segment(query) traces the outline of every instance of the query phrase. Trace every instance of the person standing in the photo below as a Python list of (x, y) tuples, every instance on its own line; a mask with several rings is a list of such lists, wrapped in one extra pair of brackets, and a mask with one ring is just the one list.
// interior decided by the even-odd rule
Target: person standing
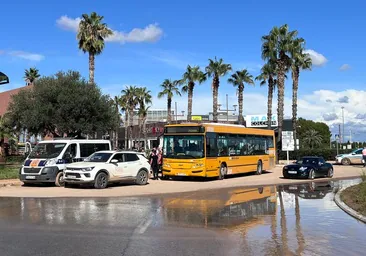
[(153, 149), (151, 154), (150, 157), (150, 164), (153, 171), (153, 175), (154, 177), (153, 179), (157, 180), (158, 178), (159, 165), (158, 164), (158, 156), (156, 150), (157, 149)]
[(363, 167), (366, 167), (366, 145), (362, 151), (362, 157)]

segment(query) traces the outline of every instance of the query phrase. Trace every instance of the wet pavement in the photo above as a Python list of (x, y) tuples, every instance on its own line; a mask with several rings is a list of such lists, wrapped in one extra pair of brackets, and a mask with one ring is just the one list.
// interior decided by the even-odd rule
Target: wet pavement
[(278, 186), (267, 186), (256, 188), (237, 188), (163, 195), (151, 197), (115, 198), (0, 198), (0, 251), (2, 256), (12, 255), (198, 255), (362, 255), (366, 249), (365, 239), (366, 225), (357, 221), (337, 207), (333, 201), (334, 193), (341, 187), (352, 183), (356, 184), (358, 180), (340, 180)]

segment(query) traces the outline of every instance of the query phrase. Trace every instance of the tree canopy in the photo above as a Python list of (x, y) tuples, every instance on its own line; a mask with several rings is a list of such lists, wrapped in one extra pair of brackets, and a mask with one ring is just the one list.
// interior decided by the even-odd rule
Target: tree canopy
[[(307, 120), (302, 118), (299, 118), (298, 123), (297, 121), (298, 129), (297, 127), (298, 138), (300, 142), (300, 148), (308, 148), (312, 147), (325, 148), (329, 148), (331, 136), (331, 133), (328, 125), (322, 122), (315, 122), (311, 120)], [(309, 138), (306, 138), (310, 136), (311, 137), (317, 137), (312, 139), (317, 142), (311, 143), (310, 144)]]
[(61, 136), (65, 133), (69, 136), (80, 136), (90, 134), (97, 132), (106, 132), (116, 128), (117, 120), (117, 114), (110, 97), (102, 94), (100, 90), (96, 85), (88, 83), (78, 72), (72, 71), (66, 72), (59, 72), (53, 76), (45, 77), (40, 78), (31, 90), (22, 90), (18, 94), (14, 95), (8, 109), (9, 120), (12, 120), (10, 125), (17, 130), (26, 129), (31, 133), (36, 134), (51, 134), (55, 136)]

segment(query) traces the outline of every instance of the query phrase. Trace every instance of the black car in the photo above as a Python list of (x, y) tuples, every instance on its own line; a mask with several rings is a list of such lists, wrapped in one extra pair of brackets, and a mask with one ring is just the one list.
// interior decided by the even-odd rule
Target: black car
[(304, 178), (313, 179), (317, 177), (329, 177), (329, 178), (333, 177), (334, 171), (332, 164), (326, 162), (323, 157), (307, 156), (309, 157), (304, 157), (300, 160), (292, 164), (283, 167), (283, 178)]

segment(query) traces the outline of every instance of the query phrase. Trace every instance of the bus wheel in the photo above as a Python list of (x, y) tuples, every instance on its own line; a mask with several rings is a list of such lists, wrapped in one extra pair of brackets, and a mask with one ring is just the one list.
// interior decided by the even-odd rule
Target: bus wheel
[(224, 178), (227, 173), (227, 169), (225, 165), (223, 164), (221, 164), (220, 168), (219, 175), (218, 179), (220, 180), (224, 179)]
[(257, 175), (261, 175), (262, 173), (263, 166), (262, 168), (262, 162), (260, 161), (258, 161), (256, 173)]

